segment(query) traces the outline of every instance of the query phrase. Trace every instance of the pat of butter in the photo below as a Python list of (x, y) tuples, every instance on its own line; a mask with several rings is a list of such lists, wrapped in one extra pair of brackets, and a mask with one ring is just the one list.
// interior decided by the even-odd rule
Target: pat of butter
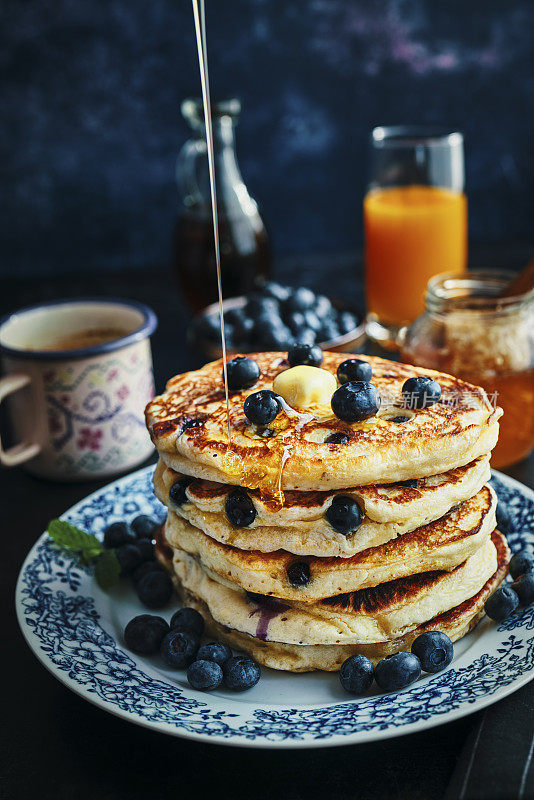
[(275, 377), (273, 384), (274, 391), (282, 397), (291, 407), (304, 409), (313, 404), (329, 404), (332, 396), (337, 387), (336, 377), (331, 373), (317, 367), (300, 365), (282, 372)]

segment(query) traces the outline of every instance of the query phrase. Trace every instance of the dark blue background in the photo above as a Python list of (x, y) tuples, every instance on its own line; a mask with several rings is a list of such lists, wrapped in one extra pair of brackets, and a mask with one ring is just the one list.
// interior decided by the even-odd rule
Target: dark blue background
[[(207, 0), (210, 64), (214, 94), (234, 93), (242, 98), (244, 109), (238, 132), (238, 158), (249, 189), (261, 204), (277, 255), (355, 251), (362, 245), (361, 200), (365, 189), (368, 132), (374, 124), (437, 122), (459, 127), (465, 133), (472, 242), (527, 242), (533, 240), (534, 196), (533, 55), (534, 4), (529, 0), (431, 0)], [(178, 109), (182, 97), (200, 92), (190, 0), (4, 0), (4, 44), (0, 53), (2, 64), (2, 186), (0, 214), (3, 275), (162, 265), (168, 261), (171, 227), (178, 200), (173, 176), (175, 156), (188, 133)]]

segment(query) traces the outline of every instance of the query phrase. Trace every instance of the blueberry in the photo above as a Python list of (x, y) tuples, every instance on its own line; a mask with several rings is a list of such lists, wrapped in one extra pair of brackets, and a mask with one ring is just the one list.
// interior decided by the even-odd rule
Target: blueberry
[(399, 481), (396, 485), (403, 487), (410, 488), (418, 488), (418, 479), (408, 479), (403, 481)]
[(534, 600), (534, 572), (527, 572), (512, 583), (511, 587), (519, 598), (519, 601), (522, 606), (529, 606)]
[(295, 334), (295, 339), (296, 343), (303, 345), (307, 345), (312, 347), (316, 344), (317, 340), (317, 336), (315, 332), (308, 328), (306, 328), (301, 330)]
[(253, 359), (241, 356), (238, 356), (227, 362), (227, 367), (228, 389), (233, 392), (238, 391), (252, 387), (258, 380), (261, 374), (259, 366)]
[(490, 619), (497, 621), (502, 621), (512, 613), (517, 607), (519, 603), (519, 598), (515, 591), (509, 586), (501, 586), (486, 602), (484, 607), (487, 615)]
[(154, 546), (151, 539), (137, 539), (136, 545), (139, 549), (143, 562), (148, 561), (154, 560), (155, 556)]
[(293, 334), (298, 335), (305, 330), (306, 326), (305, 318), (303, 312), (292, 312), (286, 316), (286, 322)]
[(531, 551), (523, 550), (514, 554), (511, 559), (509, 565), (509, 572), (512, 578), (516, 579), (530, 571), (534, 571), (534, 555)]
[(142, 514), (136, 517), (131, 523), (131, 527), (138, 539), (153, 539), (161, 524), (147, 515)]
[(263, 314), (268, 315), (274, 313), (278, 313), (279, 307), (279, 303), (275, 298), (267, 296), (259, 292), (255, 292), (247, 295), (246, 314), (255, 318)]
[(220, 325), (219, 316), (216, 314), (202, 314), (193, 321), (192, 330), (195, 336), (202, 340), (203, 339), (214, 342), (220, 341)]
[(334, 392), (331, 401), (331, 406), (334, 413), (338, 418), (350, 423), (366, 420), (376, 414), (380, 407), (381, 403), (380, 397), (376, 388), (370, 383), (359, 381), (351, 381), (344, 384)]
[(317, 333), (317, 340), (322, 343), (333, 341), (339, 337), (340, 332), (337, 326), (334, 322), (327, 320), (321, 327)]
[(179, 507), (188, 502), (186, 491), (187, 487), (192, 483), (194, 479), (190, 477), (184, 477), (175, 482), (171, 487), (169, 491), (169, 498), (172, 504)]
[(259, 339), (262, 345), (271, 349), (280, 350), (285, 349), (293, 340), (293, 335), (290, 329), (281, 322), (276, 323), (271, 323), (263, 327), (259, 335)]
[(307, 562), (295, 561), (290, 564), (287, 568), (287, 573), (288, 579), (291, 585), (296, 588), (305, 586), (309, 583), (311, 575), (310, 574), (310, 567)]
[(261, 390), (250, 395), (245, 399), (244, 406), (244, 412), (249, 421), (257, 425), (267, 425), (274, 420), (280, 411), (281, 407), (278, 396), (271, 390)]
[(423, 409), (431, 406), (440, 400), (441, 396), (441, 386), (434, 380), (425, 376), (417, 376), (406, 380), (403, 385), (402, 392), (407, 407), (411, 409)]
[(350, 439), (349, 435), (340, 431), (336, 431), (330, 435), (325, 439), (325, 443), (330, 444), (346, 444)]
[(267, 296), (275, 299), (281, 302), (285, 302), (289, 297), (291, 292), (289, 288), (278, 283), (273, 281), (267, 281), (262, 288), (263, 293)]
[(140, 601), (149, 608), (158, 609), (164, 607), (170, 600), (173, 590), (173, 585), (170, 576), (164, 571), (157, 571), (153, 570), (148, 572), (136, 582), (136, 590)]
[(223, 669), (224, 683), (227, 688), (236, 691), (244, 691), (249, 689), (256, 685), (260, 678), (260, 670), (259, 666), (252, 658), (245, 656), (234, 656), (225, 663)]
[(499, 501), (497, 505), (496, 513), (496, 517), (497, 527), (502, 533), (507, 534), (511, 530), (512, 526), (512, 520), (510, 511), (507, 505), (503, 501)]
[(322, 295), (317, 295), (316, 300), (313, 310), (318, 318), (322, 320), (329, 315), (332, 311), (332, 305), (330, 300), (326, 296)]
[(161, 617), (147, 614), (143, 614), (135, 617), (128, 622), (124, 631), (124, 639), (129, 649), (137, 653), (148, 655), (157, 652), (161, 645), (162, 640), (169, 631), (169, 624)]
[(145, 575), (151, 572), (165, 572), (164, 568), (159, 562), (155, 560), (147, 561), (142, 563), (133, 571), (132, 576), (133, 581), (134, 585), (138, 583)]
[(237, 527), (245, 527), (252, 524), (257, 514), (254, 504), (245, 489), (237, 487), (228, 494), (226, 499), (225, 506), (226, 515), (231, 523)]
[(174, 613), (171, 619), (170, 624), (171, 630), (177, 630), (189, 633), (199, 638), (203, 635), (205, 625), (204, 620), (201, 614), (193, 608), (183, 607)]
[(354, 359), (348, 359), (341, 363), (337, 370), (337, 376), (340, 383), (344, 384), (351, 381), (360, 381), (369, 382), (372, 377), (372, 367), (366, 360)]
[(125, 575), (131, 573), (145, 560), (137, 544), (124, 544), (114, 550), (121, 569), (121, 574)]
[(450, 664), (453, 658), (453, 645), (450, 639), (445, 633), (436, 630), (426, 632), (418, 636), (413, 642), (411, 647), (411, 651), (419, 660), (424, 671), (431, 673), (439, 672)]
[(292, 292), (287, 301), (288, 308), (295, 311), (303, 311), (313, 307), (316, 302), (316, 296), (314, 292), (305, 287), (299, 287)]
[(341, 333), (346, 334), (354, 330), (358, 325), (358, 320), (355, 315), (349, 312), (342, 312), (339, 316), (339, 328)]
[(221, 666), (216, 662), (199, 659), (190, 664), (187, 670), (187, 678), (189, 683), (192, 688), (201, 691), (210, 691), (216, 689), (221, 685), (223, 678), (223, 671)]
[(163, 639), (160, 648), (160, 654), (163, 661), (169, 666), (180, 669), (188, 667), (195, 659), (198, 648), (198, 638), (190, 633), (172, 629)]
[(417, 680), (421, 673), (421, 665), (418, 658), (414, 654), (407, 652), (400, 652), (388, 656), (379, 661), (374, 670), (374, 677), (379, 687), (384, 691), (392, 691), (402, 689)]
[(320, 367), (323, 362), (324, 357), (321, 348), (316, 345), (312, 346), (305, 344), (295, 344), (288, 350), (288, 361), (291, 368), (299, 365), (303, 365), (316, 367)]
[(104, 548), (115, 548), (128, 543), (133, 543), (135, 540), (135, 534), (130, 525), (126, 522), (113, 522), (105, 529), (104, 536)]
[(345, 691), (353, 695), (363, 695), (373, 682), (374, 675), (374, 671), (372, 662), (364, 656), (359, 654), (355, 654), (346, 659), (342, 664), (339, 675), (340, 682)]
[(197, 658), (201, 660), (212, 661), (222, 666), (232, 655), (232, 651), (227, 645), (217, 642), (213, 642), (211, 643), (205, 644), (200, 647), (197, 654)]
[(363, 514), (357, 502), (352, 496), (340, 494), (333, 497), (332, 502), (326, 511), (325, 516), (332, 528), (337, 532), (346, 535), (355, 531), (359, 528), (363, 519)]
[(316, 315), (313, 310), (309, 309), (303, 313), (306, 327), (314, 331), (318, 331), (321, 327), (321, 323)]

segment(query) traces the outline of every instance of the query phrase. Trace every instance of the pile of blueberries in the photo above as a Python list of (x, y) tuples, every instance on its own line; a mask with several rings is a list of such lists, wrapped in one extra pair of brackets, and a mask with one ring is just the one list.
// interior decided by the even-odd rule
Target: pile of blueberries
[[(351, 311), (338, 311), (325, 295), (318, 295), (306, 287), (293, 288), (274, 282), (265, 282), (255, 291), (246, 295), (244, 307), (228, 309), (224, 314), (226, 344), (230, 348), (246, 351), (255, 350), (275, 350), (286, 349), (295, 343), (312, 345), (331, 341), (354, 330), (359, 324), (358, 318)], [(216, 314), (200, 314), (193, 326), (193, 334), (195, 338), (218, 344), (220, 340), (220, 317)]]
[(342, 665), (339, 675), (341, 685), (349, 694), (360, 695), (369, 689), (374, 680), (382, 691), (388, 692), (403, 689), (419, 678), (423, 670), (429, 673), (436, 673), (447, 667), (453, 659), (453, 646), (449, 637), (441, 631), (435, 630), (425, 632), (417, 637), (412, 643), (411, 652), (398, 652), (381, 659), (374, 668), (368, 657), (358, 654), (349, 657)]
[(169, 667), (176, 669), (187, 669), (187, 680), (192, 688), (202, 691), (216, 690), (221, 684), (233, 691), (245, 691), (256, 685), (260, 678), (260, 668), (256, 661), (249, 656), (240, 654), (234, 655), (227, 645), (217, 642), (213, 642), (201, 645), (200, 641), (204, 631), (204, 621), (202, 615), (194, 609), (185, 607), (175, 612), (168, 624), (161, 616), (145, 614), (134, 617), (127, 625), (124, 631), (124, 638), (127, 646), (134, 652), (145, 655), (159, 653), (164, 663)]
[[(513, 580), (511, 584), (502, 585), (485, 603), (485, 611), (488, 617), (496, 621), (502, 621), (514, 612), (519, 605), (528, 606), (534, 601), (534, 554), (526, 550), (517, 552), (511, 559), (509, 566), (509, 573)], [(501, 531), (504, 526), (498, 521), (498, 526)]]
[(131, 522), (119, 521), (111, 524), (104, 530), (104, 548), (113, 549), (121, 568), (121, 575), (131, 577), (140, 601), (148, 608), (157, 609), (164, 607), (169, 601), (173, 592), (173, 585), (170, 577), (161, 564), (155, 558), (153, 538), (162, 524), (146, 515), (139, 515)]

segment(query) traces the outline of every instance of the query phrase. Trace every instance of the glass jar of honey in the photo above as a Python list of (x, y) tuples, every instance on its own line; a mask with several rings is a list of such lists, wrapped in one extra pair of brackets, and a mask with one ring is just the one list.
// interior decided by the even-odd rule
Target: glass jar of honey
[(484, 387), (491, 402), (504, 408), (498, 443), (492, 455), (491, 463), (494, 468), (505, 467), (526, 457), (534, 446), (534, 289), (520, 295), (509, 294), (507, 289), (513, 276), (510, 272), (491, 270), (473, 270), (466, 273), (447, 273), (434, 276), (428, 283), (426, 298), (426, 311), (406, 330), (401, 346), (402, 360), (416, 365), (439, 370)]

